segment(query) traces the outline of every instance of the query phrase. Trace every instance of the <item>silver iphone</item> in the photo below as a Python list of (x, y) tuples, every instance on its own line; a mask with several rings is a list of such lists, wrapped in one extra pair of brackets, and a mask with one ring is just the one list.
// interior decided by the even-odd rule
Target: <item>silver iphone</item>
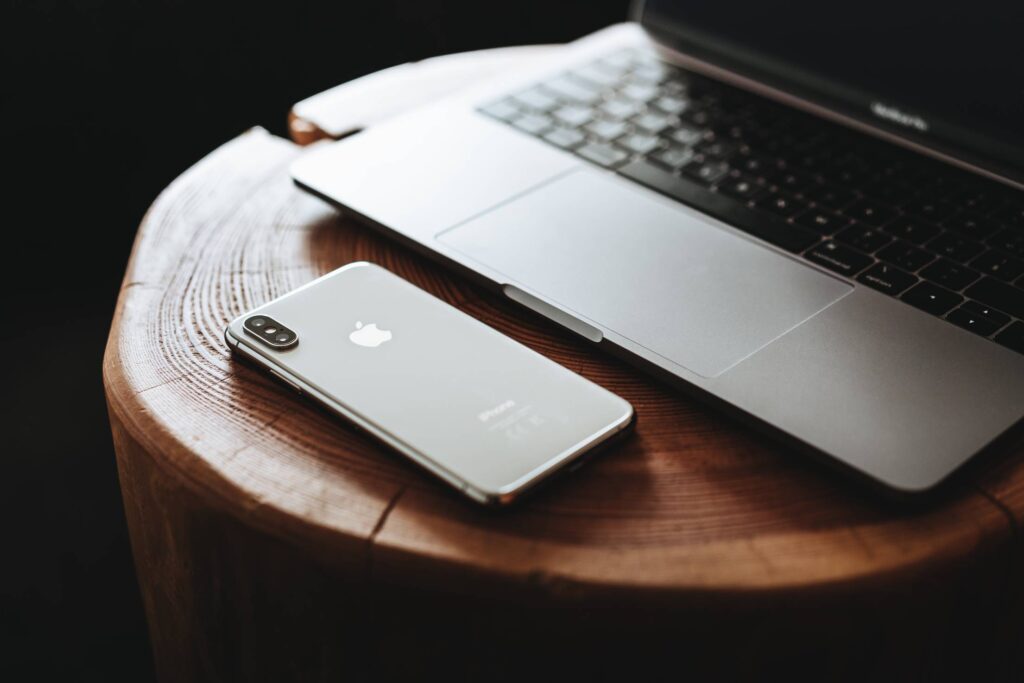
[(288, 385), (364, 429), (480, 503), (504, 504), (632, 425), (634, 411), (628, 402), (474, 319), (378, 266), (363, 262), (349, 264), (232, 321), (224, 333), (232, 351), (250, 359)]

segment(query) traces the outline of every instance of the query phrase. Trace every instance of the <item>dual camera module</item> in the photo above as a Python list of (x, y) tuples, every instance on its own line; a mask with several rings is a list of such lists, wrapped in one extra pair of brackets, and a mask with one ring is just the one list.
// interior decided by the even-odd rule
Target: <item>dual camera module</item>
[(258, 339), (263, 343), (275, 349), (285, 349), (294, 346), (298, 341), (298, 337), (295, 332), (267, 316), (263, 315), (254, 315), (245, 320), (243, 325), (246, 332)]

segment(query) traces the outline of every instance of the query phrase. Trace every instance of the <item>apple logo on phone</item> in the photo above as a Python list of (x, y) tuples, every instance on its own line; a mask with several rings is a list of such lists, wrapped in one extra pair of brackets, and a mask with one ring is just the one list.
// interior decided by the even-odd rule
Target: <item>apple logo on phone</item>
[(356, 330), (350, 333), (349, 337), (352, 342), (358, 345), (372, 348), (377, 347), (386, 342), (392, 340), (392, 332), (388, 330), (380, 330), (374, 322), (364, 326), (360, 320), (355, 323)]

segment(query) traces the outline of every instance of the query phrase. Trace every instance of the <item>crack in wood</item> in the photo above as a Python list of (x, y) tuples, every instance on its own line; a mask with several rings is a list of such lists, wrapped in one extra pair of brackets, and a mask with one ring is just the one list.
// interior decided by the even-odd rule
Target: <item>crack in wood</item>
[(388, 502), (379, 517), (367, 538), (366, 577), (370, 580), (372, 580), (374, 573), (375, 550), (377, 537), (382, 530), (391, 513), (395, 508), (399, 500), (407, 490), (407, 485), (402, 484)]

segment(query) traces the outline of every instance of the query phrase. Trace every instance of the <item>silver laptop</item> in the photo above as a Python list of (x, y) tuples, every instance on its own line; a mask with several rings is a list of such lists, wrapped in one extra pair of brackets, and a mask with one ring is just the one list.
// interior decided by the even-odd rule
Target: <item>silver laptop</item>
[(771, 3), (735, 0), (714, 3), (650, 0), (634, 8), (637, 21), (599, 31), (489, 83), (395, 118), (303, 156), (291, 170), (298, 185), (615, 354), (808, 452), (896, 493), (930, 490), (978, 452), (996, 445), (1024, 417), (1024, 66), (1024, 52), (1017, 34), (1024, 11), (988, 0), (942, 8), (914, 3)]

